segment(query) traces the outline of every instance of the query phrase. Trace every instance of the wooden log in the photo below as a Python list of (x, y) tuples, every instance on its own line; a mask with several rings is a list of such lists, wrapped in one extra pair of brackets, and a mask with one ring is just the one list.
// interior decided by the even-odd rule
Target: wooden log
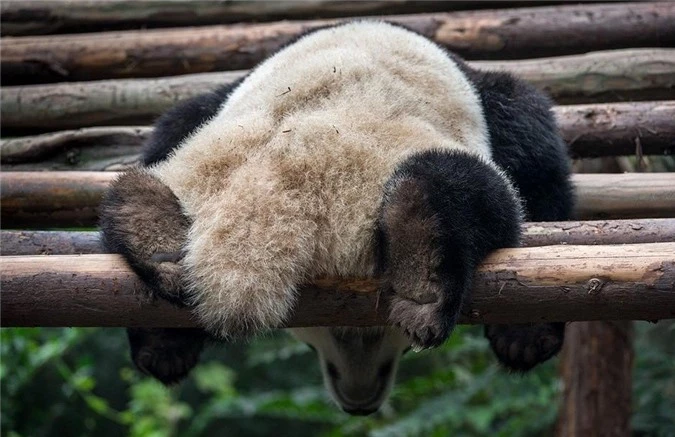
[[(4, 0), (0, 5), (0, 18), (3, 24), (1, 31), (3, 35), (21, 36), (60, 33), (74, 33), (109, 30), (207, 25), (252, 21), (259, 22), (286, 19), (305, 19), (403, 13), (514, 7), (532, 5), (524, 1), (454, 1), (450, 2), (401, 0), (357, 1), (314, 0), (310, 1), (252, 1), (229, 0), (225, 1), (203, 0), (30, 0)], [(538, 2), (539, 5), (562, 3), (554, 1)]]
[[(97, 223), (97, 206), (108, 183), (116, 176), (116, 172), (2, 172), (0, 176), (0, 186), (2, 207), (0, 216), (4, 228), (29, 228), (93, 226)], [(675, 217), (675, 173), (627, 173), (623, 174), (574, 174), (573, 179), (578, 195), (577, 216), (581, 219), (656, 218)]]
[[(224, 84), (229, 84), (244, 76), (246, 71), (198, 74), (154, 79), (133, 79), (5, 87), (1, 96), (2, 128), (45, 129), (62, 129), (105, 124), (146, 123), (179, 101), (214, 89)], [(603, 52), (563, 57), (513, 61), (480, 61), (469, 63), (480, 69), (507, 71), (529, 81), (562, 103), (570, 103), (592, 99), (616, 100), (634, 98), (664, 100), (675, 97), (675, 49), (635, 49)]]
[(101, 245), (99, 232), (91, 231), (53, 231), (1, 230), (0, 235), (0, 252), (2, 256), (17, 255), (61, 255), (84, 254), (99, 254), (104, 252)]
[(119, 171), (136, 164), (139, 159), (142, 145), (148, 138), (152, 131), (152, 127), (140, 126), (115, 126), (113, 127), (91, 127), (9, 139), (0, 139), (0, 169), (25, 171), (60, 170)]
[(623, 174), (580, 174), (574, 175), (577, 195), (579, 200), (576, 211), (578, 216), (587, 219), (627, 218), (649, 217), (654, 218), (675, 216), (675, 173), (625, 173)]
[(563, 400), (557, 424), (556, 437), (629, 437), (631, 433), (630, 429), (632, 382), (632, 367), (634, 354), (632, 347), (632, 323), (628, 321), (596, 321), (571, 323), (567, 327), (561, 362), (561, 374), (563, 382)]
[(246, 71), (209, 73), (154, 79), (133, 79), (23, 86), (3, 88), (0, 98), (0, 109), (2, 113), (2, 128), (58, 129), (107, 124), (137, 124), (149, 122), (180, 101), (213, 90), (222, 84), (229, 84), (246, 75)]
[[(547, 321), (638, 319), (654, 320), (675, 317), (675, 242), (616, 246), (550, 246), (539, 248), (506, 249), (495, 252), (484, 262), (475, 278), (471, 301), (464, 306), (462, 323), (523, 323)], [(151, 302), (143, 295), (143, 286), (118, 255), (55, 255), (45, 256), (2, 257), (1, 294), (2, 299), (1, 318), (3, 326), (114, 326), (181, 327), (194, 325), (189, 313), (157, 301)], [(365, 279), (337, 280), (331, 278), (318, 280), (302, 288), (296, 309), (287, 326), (381, 325), (385, 323), (388, 303), (384, 295), (378, 300), (378, 281)]]
[(675, 101), (664, 101), (662, 102), (645, 102), (602, 104), (568, 105), (555, 106), (554, 110), (562, 135), (568, 145), (571, 156), (577, 158), (628, 155), (675, 154)]
[(675, 219), (651, 219), (578, 221), (556, 222), (533, 222), (525, 223), (523, 227), (522, 246), (527, 247), (547, 246), (565, 244), (576, 245), (617, 244), (669, 242), (675, 242)]
[(98, 206), (105, 190), (116, 174), (111, 172), (7, 172), (0, 174), (0, 187), (2, 208), (1, 219), (3, 228), (27, 228), (36, 227), (49, 228), (91, 226), (96, 226), (98, 214)]
[[(675, 150), (675, 101), (645, 102), (556, 106), (554, 110), (563, 137), (568, 144), (571, 156), (575, 158), (627, 155), (674, 154)], [(95, 171), (118, 171), (137, 163), (143, 142), (148, 138), (152, 131), (152, 127), (94, 127), (0, 140), (0, 168), (5, 171), (66, 170)]]
[[(3, 84), (87, 80), (120, 77), (146, 77), (249, 68), (280, 48), (302, 32), (336, 22), (332, 20), (305, 21), (158, 30), (107, 32), (94, 34), (39, 37), (4, 38), (1, 71)], [(387, 16), (383, 18), (408, 27), (470, 59), (494, 59), (550, 56), (618, 48), (673, 45), (675, 41), (675, 5), (668, 2), (658, 3), (642, 3), (577, 5), (486, 11)]]
[[(675, 219), (639, 219), (635, 220), (546, 222), (530, 222), (523, 225), (522, 247), (533, 247), (566, 244), (577, 245), (657, 243), (658, 242), (675, 242)], [(56, 231), (2, 230), (0, 234), (0, 250), (3, 255), (58, 255), (81, 254), (99, 254), (104, 252), (99, 240), (99, 233), (92, 231)]]

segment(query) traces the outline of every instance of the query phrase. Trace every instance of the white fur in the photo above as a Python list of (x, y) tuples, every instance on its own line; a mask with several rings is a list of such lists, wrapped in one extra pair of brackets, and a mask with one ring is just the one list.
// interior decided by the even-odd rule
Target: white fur
[(260, 64), (233, 93), (217, 115), (191, 135), (169, 159), (150, 170), (175, 192), (192, 222), (185, 261), (193, 287), (194, 301), (199, 319), (213, 332), (227, 338), (231, 333), (276, 327), (287, 318), (294, 304), (296, 286), (319, 276), (370, 276), (373, 272), (372, 234), (384, 183), (398, 164), (414, 152), (431, 148), (459, 148), (490, 161), (488, 133), (477, 93), (453, 61), (432, 42), (407, 30), (380, 22), (357, 22), (312, 33)]

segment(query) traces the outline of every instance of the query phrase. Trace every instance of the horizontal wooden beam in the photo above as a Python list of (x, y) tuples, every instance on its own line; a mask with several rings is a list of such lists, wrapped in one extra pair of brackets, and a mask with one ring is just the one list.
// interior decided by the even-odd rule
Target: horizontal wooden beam
[[(0, 66), (2, 83), (6, 85), (22, 83), (87, 80), (120, 77), (147, 77), (250, 68), (304, 31), (330, 24), (337, 20), (314, 20), (241, 25), (229, 25), (159, 30), (104, 32), (93, 34), (2, 38), (3, 54)], [(619, 48), (672, 46), (675, 42), (675, 4), (638, 2), (619, 4), (572, 5), (535, 8), (388, 16), (383, 18), (411, 28), (470, 59), (494, 59), (551, 56)]]
[[(675, 242), (616, 246), (551, 246), (540, 248), (505, 249), (492, 254), (481, 267), (475, 279), (471, 300), (465, 306), (462, 321), (473, 323), (523, 323), (547, 321), (607, 320), (618, 319), (656, 320), (675, 317)], [(1, 292), (1, 326), (117, 326), (178, 327), (195, 326), (188, 311), (174, 308), (164, 302), (152, 301), (143, 293), (144, 287), (118, 255), (57, 255), (43, 256), (2, 257)], [(334, 326), (343, 325), (364, 326), (385, 324), (388, 304), (386, 296), (381, 296), (378, 303), (377, 281), (364, 279), (344, 280), (323, 279), (301, 288), (299, 303), (287, 326)]]
[(72, 227), (95, 226), (98, 219), (98, 207), (104, 192), (116, 174), (111, 172), (1, 172), (0, 177), (0, 201), (2, 205), (0, 216), (3, 228), (60, 227)]
[(19, 230), (1, 230), (0, 235), (0, 255), (4, 256), (31, 255), (60, 255), (83, 254), (98, 254), (103, 253), (99, 232), (93, 231), (41, 231)]
[[(675, 101), (649, 102), (567, 105), (553, 107), (563, 137), (568, 144), (571, 156), (575, 158), (605, 156), (665, 154), (675, 154)], [(137, 163), (142, 146), (152, 132), (152, 128), (148, 126), (112, 126), (108, 127), (92, 127), (0, 140), (0, 161), (4, 171), (67, 170), (94, 171), (117, 171)]]
[(574, 175), (574, 181), (578, 198), (578, 204), (576, 210), (578, 216), (587, 219), (658, 217), (675, 217), (675, 173), (626, 173), (622, 174), (580, 174)]
[(569, 147), (570, 155), (575, 158), (630, 155), (675, 154), (675, 101), (662, 101), (660, 102), (643, 102), (600, 104), (566, 105), (556, 106), (554, 110), (562, 135)]
[[(245, 75), (248, 71), (230, 71), (148, 79), (129, 79), (4, 87), (0, 102), (2, 129), (20, 129), (51, 130), (110, 124), (136, 124), (149, 122), (177, 102), (234, 82)], [(675, 98), (675, 49), (629, 49), (543, 59), (508, 61), (482, 61), (470, 62), (476, 68), (511, 72), (548, 93), (560, 103), (574, 103), (595, 100), (613, 101), (618, 100), (665, 100)]]
[[(661, 242), (675, 242), (675, 219), (636, 219), (634, 220), (543, 222), (528, 222), (523, 225), (522, 247), (533, 247), (566, 244), (575, 245), (594, 245), (652, 243)], [(96, 254), (104, 253), (99, 238), (99, 233), (94, 231), (42, 231), (20, 230), (1, 230), (0, 235), (0, 251), (3, 256), (14, 255), (51, 255)]]
[[(208, 25), (251, 21), (260, 22), (284, 19), (303, 19), (409, 13), (530, 6), (532, 2), (522, 1), (454, 1), (450, 2), (395, 0), (360, 1), (322, 0), (305, 1), (273, 0), (262, 1), (238, 0), (216, 1), (210, 0), (71, 0), (4, 0), (0, 5), (0, 19), (3, 25), (1, 31), (3, 35), (21, 36), (60, 33), (75, 33), (107, 30)], [(561, 1), (539, 1), (538, 5), (565, 3)]]
[[(109, 183), (118, 174), (114, 172), (1, 172), (0, 177), (0, 199), (2, 203), (0, 214), (4, 229), (15, 228), (95, 226), (98, 218), (97, 208), (104, 191)], [(573, 179), (578, 195), (577, 216), (581, 219), (650, 218), (662, 218), (675, 217), (675, 173), (628, 173), (624, 174), (574, 174)]]

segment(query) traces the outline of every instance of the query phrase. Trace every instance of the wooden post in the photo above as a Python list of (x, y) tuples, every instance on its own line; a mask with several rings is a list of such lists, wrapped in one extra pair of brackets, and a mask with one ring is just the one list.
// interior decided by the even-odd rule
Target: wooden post
[(557, 425), (557, 437), (630, 437), (630, 430), (633, 352), (632, 343), (632, 323), (628, 321), (595, 321), (570, 323), (567, 327), (561, 362), (561, 374), (564, 386), (563, 399)]

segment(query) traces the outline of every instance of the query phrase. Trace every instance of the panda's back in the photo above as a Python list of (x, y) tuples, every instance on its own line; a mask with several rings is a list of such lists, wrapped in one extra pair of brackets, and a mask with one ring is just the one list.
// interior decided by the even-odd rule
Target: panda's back
[(372, 231), (384, 183), (399, 163), (416, 151), (432, 148), (459, 148), (489, 158), (489, 141), (478, 94), (456, 65), (437, 45), (422, 37), (399, 27), (379, 22), (356, 22), (314, 32), (282, 50), (258, 66), (229, 97), (216, 115), (185, 140), (173, 156), (152, 170), (175, 192), (191, 218), (222, 216), (224, 210), (241, 209), (255, 202), (248, 215), (278, 210), (279, 198), (293, 198), (309, 226), (316, 228), (317, 244), (313, 256), (320, 271), (336, 274), (357, 274), (353, 270), (367, 262)]

